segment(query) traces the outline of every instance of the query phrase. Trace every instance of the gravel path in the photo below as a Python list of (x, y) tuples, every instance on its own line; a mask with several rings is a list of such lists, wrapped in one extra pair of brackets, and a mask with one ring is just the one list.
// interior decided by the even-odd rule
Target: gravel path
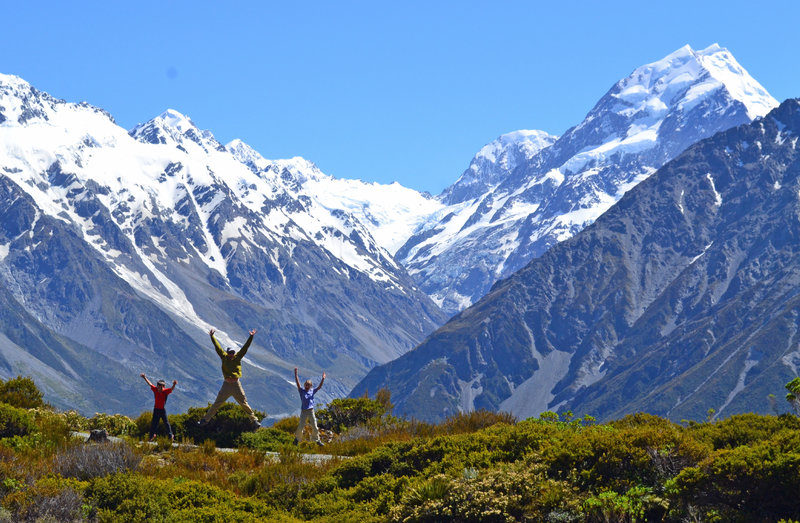
[[(337, 456), (325, 454), (301, 453), (303, 461), (309, 463), (321, 463), (335, 459), (350, 459), (350, 456)], [(188, 448), (197, 449), (199, 445), (172, 442), (172, 448)], [(78, 438), (84, 438), (87, 442), (89, 438), (89, 433), (76, 431), (71, 431), (72, 436)], [(278, 452), (264, 451), (265, 455), (275, 461), (280, 460)], [(238, 451), (238, 449), (230, 448), (216, 448), (217, 451), (229, 453)], [(108, 436), (108, 440), (114, 442), (121, 442), (125, 440), (112, 436)], [(141, 442), (140, 444), (156, 446), (157, 442)]]

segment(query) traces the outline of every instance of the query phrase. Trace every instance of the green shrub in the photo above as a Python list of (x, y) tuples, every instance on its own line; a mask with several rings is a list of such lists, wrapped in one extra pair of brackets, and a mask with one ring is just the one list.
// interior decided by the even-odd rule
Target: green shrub
[(294, 436), (275, 428), (271, 427), (265, 429), (261, 429), (255, 432), (249, 432), (241, 434), (238, 441), (238, 446), (261, 451), (276, 452), (283, 447), (292, 443)]
[(295, 433), (299, 424), (299, 416), (292, 416), (290, 417), (281, 419), (275, 423), (271, 428), (284, 432), (293, 436)]
[(511, 425), (515, 424), (517, 420), (513, 414), (506, 412), (496, 412), (483, 409), (478, 410), (465, 413), (458, 413), (447, 418), (437, 427), (439, 431), (448, 434), (472, 433), (499, 423)]
[(800, 433), (778, 435), (751, 445), (719, 450), (694, 467), (687, 467), (666, 484), (669, 497), (676, 500), (684, 512), (701, 510), (705, 514), (720, 514), (723, 521), (776, 521), (781, 518), (800, 519), (800, 499), (798, 489), (800, 479)]
[(579, 521), (581, 509), (581, 497), (565, 482), (555, 481), (547, 478), (542, 467), (532, 462), (520, 462), (516, 464), (497, 467), (480, 475), (469, 473), (456, 478), (438, 475), (409, 488), (390, 512), (390, 519), (396, 521), (431, 521), (494, 522), (535, 521)]
[(89, 419), (83, 416), (75, 410), (71, 410), (61, 413), (64, 418), (66, 424), (70, 430), (75, 431), (84, 431), (88, 430), (89, 426)]
[(163, 479), (148, 478), (127, 473), (113, 475), (93, 480), (86, 490), (85, 499), (96, 508), (99, 521), (192, 521), (222, 523), (234, 522), (297, 521), (285, 514), (276, 511), (257, 499), (239, 499), (230, 492), (205, 483), (181, 478)]
[(138, 432), (136, 423), (129, 417), (119, 414), (115, 414), (111, 415), (103, 413), (96, 413), (93, 417), (88, 420), (88, 430), (105, 429), (111, 436), (136, 436)]
[(337, 432), (341, 432), (346, 429), (358, 425), (367, 423), (370, 420), (383, 416), (386, 412), (386, 406), (381, 402), (364, 397), (358, 398), (341, 398), (332, 400), (325, 409), (321, 409), (316, 412), (317, 421), (320, 427)]
[[(136, 426), (135, 436), (140, 438), (142, 437), (149, 436), (149, 432), (152, 424), (152, 411), (144, 411), (133, 421)], [(173, 435), (175, 430), (173, 426)]]
[(639, 486), (629, 489), (626, 493), (621, 494), (611, 490), (602, 492), (585, 500), (583, 508), (588, 517), (588, 521), (601, 523), (611, 521), (630, 522), (641, 521), (663, 521), (668, 505), (664, 499), (652, 493), (651, 488)]
[(778, 416), (765, 416), (749, 413), (735, 415), (728, 418), (711, 423), (696, 424), (688, 428), (694, 438), (707, 443), (715, 449), (730, 449), (766, 440), (779, 433), (787, 431), (791, 432), (800, 431), (800, 419), (793, 415), (785, 414)]
[(31, 414), (22, 408), (18, 408), (6, 403), (0, 403), (0, 439), (4, 438), (8, 438), (16, 436), (25, 436), (33, 431), (35, 427)]
[[(198, 426), (197, 422), (204, 416), (209, 408), (190, 408), (187, 413), (175, 415), (169, 417), (173, 432), (179, 439), (190, 438), (197, 442), (208, 440), (213, 440), (218, 448), (235, 448), (238, 439), (244, 433), (253, 431), (253, 427), (249, 417), (239, 405), (228, 402), (223, 405), (205, 426)], [(259, 411), (255, 411), (257, 417), (262, 418), (266, 415)]]
[(128, 473), (120, 473), (96, 478), (90, 483), (85, 492), (85, 498), (96, 508), (99, 521), (168, 521), (170, 515), (169, 504), (169, 490), (164, 488), (165, 482)]
[(39, 390), (32, 379), (27, 377), (18, 376), (5, 382), (0, 379), (0, 403), (5, 403), (20, 408), (28, 409), (33, 408), (39, 408), (45, 406), (42, 393)]
[[(64, 416), (48, 409), (33, 409), (25, 411), (20, 409), (24, 418), (32, 421), (26, 430), (18, 432), (12, 436), (3, 439), (2, 444), (20, 454), (43, 457), (51, 455), (55, 450), (63, 446), (70, 440), (71, 436), (69, 427)], [(0, 403), (0, 412), (5, 407), (12, 408), (7, 405)]]
[(39, 480), (29, 488), (21, 489), (14, 493), (9, 495), (3, 500), (12, 517), (11, 521), (35, 521), (40, 522), (83, 521), (90, 515), (84, 503), (83, 491), (85, 484), (71, 480), (55, 477), (47, 477)]
[(63, 476), (84, 480), (101, 477), (120, 472), (136, 469), (143, 458), (131, 446), (124, 442), (116, 443), (110, 443), (86, 444), (75, 444), (67, 447), (57, 453), (54, 459), (54, 470)]

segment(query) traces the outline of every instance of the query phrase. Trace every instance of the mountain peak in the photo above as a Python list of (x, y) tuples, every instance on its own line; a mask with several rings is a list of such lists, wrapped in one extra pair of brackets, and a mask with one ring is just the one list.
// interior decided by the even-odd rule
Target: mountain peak
[(695, 51), (688, 44), (659, 60), (637, 68), (627, 77), (619, 81), (611, 91), (610, 95), (628, 106), (620, 112), (625, 116), (644, 114), (655, 116), (663, 115), (671, 108), (676, 107), (686, 112), (723, 87), (730, 97), (744, 105), (750, 119), (764, 115), (777, 105), (777, 101), (739, 64), (728, 50), (715, 43), (700, 51)]
[(142, 142), (156, 144), (162, 144), (173, 143), (181, 148), (186, 144), (187, 140), (196, 144), (207, 151), (212, 150), (225, 151), (224, 146), (218, 142), (210, 131), (199, 129), (193, 121), (187, 116), (174, 109), (167, 109), (158, 116), (142, 124), (138, 125), (129, 131), (129, 135)]
[(480, 149), (473, 158), (468, 168), (455, 183), (444, 191), (440, 197), (442, 201), (448, 204), (458, 203), (481, 196), (504, 180), (514, 169), (517, 165), (527, 161), (543, 149), (553, 144), (559, 138), (542, 130), (517, 130), (500, 136)]

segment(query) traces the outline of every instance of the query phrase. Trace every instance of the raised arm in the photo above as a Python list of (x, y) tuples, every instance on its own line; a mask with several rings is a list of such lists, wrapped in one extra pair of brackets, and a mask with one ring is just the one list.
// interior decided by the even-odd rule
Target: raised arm
[(174, 391), (174, 389), (177, 384), (177, 380), (173, 380), (172, 384), (172, 388)]
[(146, 382), (151, 388), (155, 386), (148, 380), (148, 379), (144, 373), (141, 373), (140, 375)]
[(225, 353), (217, 340), (214, 335), (215, 331), (215, 329), (210, 329), (209, 334), (213, 343), (215, 350), (219, 356), (219, 357), (223, 358), (225, 357)]
[(302, 388), (299, 382), (298, 375), (298, 370), (296, 367), (294, 370), (294, 375), (297, 388), (300, 391), (302, 391)]
[(242, 358), (246, 353), (257, 331), (256, 329), (249, 330), (250, 335), (247, 340), (241, 348), (237, 354), (237, 358)]
[(321, 379), (319, 384), (317, 388), (316, 386), (315, 393), (321, 389), (323, 385), (324, 381), (326, 377), (326, 373), (324, 371), (322, 374), (322, 379)]

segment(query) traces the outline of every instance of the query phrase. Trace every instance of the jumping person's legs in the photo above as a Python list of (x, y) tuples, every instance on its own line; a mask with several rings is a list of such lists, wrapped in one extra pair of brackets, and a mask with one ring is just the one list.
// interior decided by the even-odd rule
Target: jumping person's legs
[(161, 418), (160, 412), (164, 412), (164, 409), (153, 408), (152, 417), (150, 433), (150, 439), (154, 438), (157, 432), (158, 426), (159, 421)]
[(166, 413), (165, 409), (154, 408), (153, 410), (151, 426), (150, 435), (151, 440), (155, 438), (157, 431), (158, 425), (160, 420), (163, 420), (167, 430), (167, 433), (171, 439), (173, 435)]
[(174, 439), (174, 435), (173, 433), (165, 410), (163, 410), (163, 420), (167, 430), (167, 433), (170, 438), (170, 439)]
[(298, 427), (295, 433), (295, 440), (300, 442), (303, 438), (303, 431), (306, 424), (309, 419), (309, 415), (313, 417), (313, 409), (301, 409), (300, 413), (300, 417)]
[(319, 436), (319, 432), (315, 415), (314, 409), (307, 409), (309, 412), (308, 419), (310, 420), (312, 431), (311, 440), (321, 445), (321, 443)]
[(234, 398), (242, 407), (255, 425), (260, 423), (258, 418), (255, 414), (253, 410), (249, 405), (247, 401), (245, 393), (239, 381), (231, 384), (235, 387), (232, 390), (232, 394)]
[(208, 422), (231, 395), (233, 395), (235, 388), (238, 383), (231, 383), (223, 380), (223, 383), (214, 402), (199, 423), (204, 424)]

